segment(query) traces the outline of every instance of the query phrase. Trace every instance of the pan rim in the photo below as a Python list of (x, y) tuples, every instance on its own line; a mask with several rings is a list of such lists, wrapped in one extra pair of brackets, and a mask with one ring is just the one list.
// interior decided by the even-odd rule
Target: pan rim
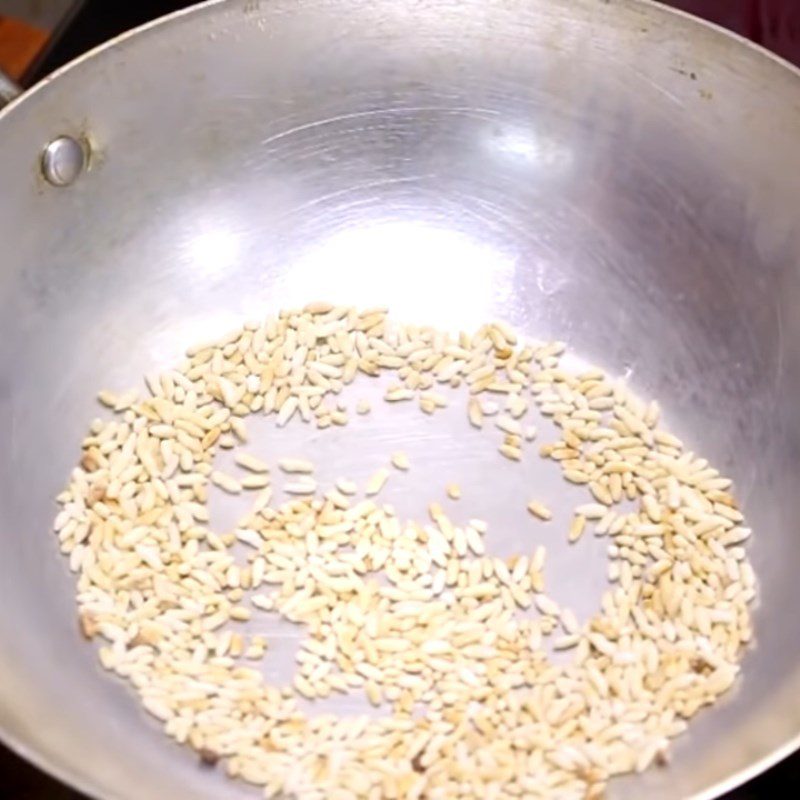
[[(67, 73), (80, 68), (130, 40), (138, 39), (180, 19), (204, 15), (215, 7), (233, 6), (237, 0), (204, 0), (200, 3), (168, 14), (124, 32), (101, 44), (94, 47), (39, 81), (0, 110), (0, 124), (15, 113), (15, 109), (33, 98)], [(89, 778), (82, 776), (69, 764), (55, 762), (28, 744), (21, 735), (13, 733), (5, 722), (0, 722), (0, 741), (14, 753), (34, 766), (87, 796), (99, 800), (126, 800), (127, 796), (100, 786)], [(737, 42), (800, 80), (800, 68), (763, 46), (755, 43), (743, 36), (681, 10), (668, 7), (657, 0), (617, 0), (616, 5), (642, 11), (665, 20), (676, 19), (685, 30), (700, 31), (704, 28), (716, 36)], [(733, 790), (766, 771), (800, 749), (800, 731), (762, 757), (692, 796), (691, 800), (710, 800)]]
[[(85, 63), (127, 41), (147, 34), (163, 25), (172, 23), (180, 18), (203, 14), (215, 6), (228, 5), (233, 0), (204, 0), (196, 4), (162, 16), (124, 32), (92, 48), (43, 78), (0, 109), (0, 123), (14, 110), (65, 74), (84, 65)], [(738, 33), (684, 11), (667, 6), (658, 0), (617, 0), (617, 4), (623, 3), (628, 6), (649, 9), (654, 13), (683, 20), (683, 24), (700, 29), (704, 28), (718, 36), (737, 42), (761, 57), (765, 57), (776, 66), (786, 70), (800, 81), (800, 65), (795, 65), (778, 54)]]

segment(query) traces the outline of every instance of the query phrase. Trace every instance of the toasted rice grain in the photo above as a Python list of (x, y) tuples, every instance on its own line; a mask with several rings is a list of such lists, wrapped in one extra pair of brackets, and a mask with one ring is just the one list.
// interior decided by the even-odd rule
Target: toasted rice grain
[(534, 516), (544, 521), (548, 521), (552, 519), (552, 511), (543, 504), (537, 501), (530, 501), (527, 506), (528, 511)]
[[(611, 774), (641, 770), (666, 759), (666, 745), (698, 710), (729, 690), (738, 675), (741, 652), (754, 635), (748, 606), (756, 596), (756, 577), (743, 546), (751, 533), (723, 475), (659, 426), (660, 410), (595, 368), (576, 372), (560, 365), (563, 344), (528, 345), (502, 321), (455, 336), (427, 327), (394, 325), (381, 307), (363, 311), (317, 302), (245, 326), (190, 350), (185, 365), (147, 378), (148, 395), (101, 393), (99, 399), (116, 417), (92, 423), (54, 525), (59, 545), (77, 576), (80, 629), (87, 638), (100, 639), (101, 666), (131, 681), (149, 713), (163, 722), (168, 735), (195, 748), (209, 763), (225, 757), (227, 773), (263, 787), (267, 796), (374, 797), (562, 796), (600, 798)], [(437, 383), (465, 391), (469, 424), (478, 429), (495, 416), (491, 434), (504, 457), (517, 462), (536, 428), (524, 422), (531, 406), (552, 420), (561, 438), (539, 449), (584, 496), (573, 512), (569, 538), (575, 542), (591, 521), (596, 535), (607, 536), (609, 589), (584, 627), (545, 593), (545, 549), (518, 538), (518, 553), (505, 559), (486, 554), (485, 521), (453, 522), (435, 502), (425, 523), (399, 519), (389, 505), (351, 500), (357, 486), (341, 478), (318, 499), (310, 461), (282, 459), (290, 501), (273, 507), (267, 464), (238, 450), (248, 436), (244, 420), (249, 413), (275, 415), (278, 427), (293, 420), (321, 429), (349, 424), (342, 389), (360, 374), (376, 376), (388, 369), (397, 375), (385, 398), (391, 402), (415, 401), (430, 415), (448, 404)], [(248, 662), (264, 659), (268, 641), (243, 629), (265, 611), (301, 625), (296, 672), (283, 688), (272, 686)], [(252, 506), (230, 532), (217, 533), (209, 527), (208, 483), (233, 492), (258, 488)], [(380, 718), (304, 714), (297, 698), (313, 702), (335, 694), (363, 694), (382, 711)], [(235, 462), (250, 473), (239, 481), (213, 468), (216, 448), (233, 449)], [(367, 496), (377, 496), (390, 475), (382, 468), (367, 482)], [(542, 520), (553, 515), (534, 500), (528, 511)], [(544, 648), (551, 635), (550, 647), (565, 653), (553, 661)], [(393, 466), (407, 469), (405, 456), (395, 453)], [(519, 615), (534, 604), (540, 616)]]

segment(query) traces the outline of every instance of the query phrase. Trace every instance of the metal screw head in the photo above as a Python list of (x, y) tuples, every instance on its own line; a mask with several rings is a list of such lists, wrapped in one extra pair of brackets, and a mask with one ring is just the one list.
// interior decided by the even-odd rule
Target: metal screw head
[(43, 151), (41, 164), (43, 176), (51, 185), (60, 187), (69, 186), (77, 179), (86, 166), (87, 155), (81, 143), (70, 136), (60, 136), (50, 142)]

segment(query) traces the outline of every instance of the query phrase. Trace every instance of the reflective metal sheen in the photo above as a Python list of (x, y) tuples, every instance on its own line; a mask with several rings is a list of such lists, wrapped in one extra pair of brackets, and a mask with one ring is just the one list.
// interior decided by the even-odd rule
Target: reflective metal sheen
[(61, 187), (71, 185), (77, 178), (83, 170), (86, 162), (86, 157), (83, 145), (71, 136), (62, 136), (55, 139), (47, 145), (42, 156), (42, 173), (45, 179), (52, 185)]
[[(97, 797), (125, 800), (222, 800), (259, 794), (199, 765), (193, 754), (170, 743), (123, 683), (105, 674), (76, 630), (73, 580), (52, 536), (53, 500), (73, 466), (100, 387), (126, 389), (150, 371), (179, 360), (185, 346), (285, 306), (320, 298), (363, 305), (387, 304), (398, 318), (460, 329), (500, 316), (534, 338), (556, 337), (662, 402), (670, 427), (735, 479), (754, 532), (751, 555), (761, 580), (755, 645), (744, 661), (743, 680), (722, 705), (699, 715), (676, 745), (671, 766), (612, 783), (611, 798), (710, 798), (764, 768), (796, 746), (800, 732), (800, 406), (800, 77), (795, 70), (741, 40), (657, 5), (633, 0), (233, 0), (201, 6), (113, 42), (44, 82), (0, 112), (0, 431), (0, 731), (6, 741), (42, 766)], [(459, 414), (438, 423), (414, 414), (376, 413), (334, 432), (290, 426), (279, 434), (268, 424), (252, 446), (258, 453), (314, 456), (323, 482), (342, 473), (359, 479), (401, 444), (416, 466), (388, 497), (405, 513), (418, 513), (438, 485), (454, 479), (463, 485), (459, 512), (490, 520), (490, 546), (505, 554), (546, 536), (523, 517), (532, 485), (558, 510), (549, 539), (548, 589), (584, 616), (594, 609), (604, 584), (604, 544), (593, 537), (573, 549), (559, 543), (568, 508), (578, 499), (544, 463), (501, 464), (493, 442), (469, 431)], [(63, 192), (42, 185), (40, 155), (53, 136), (80, 137), (91, 132), (94, 167)], [(295, 640), (287, 635), (265, 663), (268, 680), (287, 682)]]

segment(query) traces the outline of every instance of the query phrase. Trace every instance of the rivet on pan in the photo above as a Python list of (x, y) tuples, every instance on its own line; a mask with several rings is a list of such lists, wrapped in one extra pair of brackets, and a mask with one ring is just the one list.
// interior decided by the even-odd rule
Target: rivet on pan
[(86, 166), (87, 156), (84, 148), (80, 142), (69, 136), (59, 136), (50, 142), (43, 151), (41, 165), (43, 176), (53, 186), (62, 187), (71, 185), (79, 176)]

